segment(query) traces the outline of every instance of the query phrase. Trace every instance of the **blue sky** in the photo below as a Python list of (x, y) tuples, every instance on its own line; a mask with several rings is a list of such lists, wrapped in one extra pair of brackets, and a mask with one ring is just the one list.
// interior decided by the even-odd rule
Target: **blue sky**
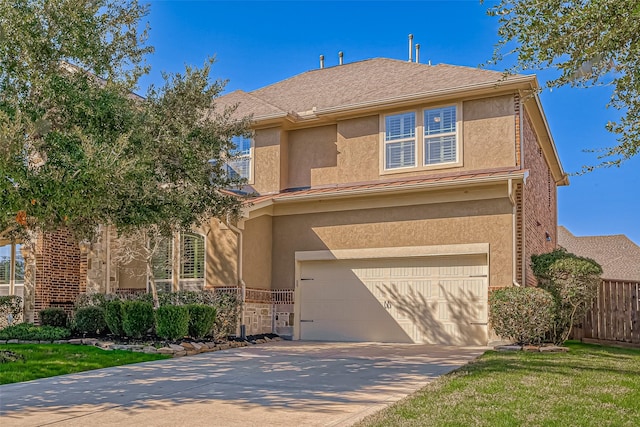
[[(408, 55), (407, 34), (414, 34), (414, 42), (421, 45), (420, 60), (475, 67), (489, 60), (497, 40), (498, 19), (487, 16), (486, 11), (491, 2), (467, 1), (394, 1), (261, 1), (247, 2), (151, 0), (148, 21), (150, 28), (149, 44), (155, 46), (155, 53), (147, 58), (153, 70), (141, 80), (142, 93), (149, 84), (162, 84), (161, 71), (181, 72), (186, 64), (201, 65), (210, 55), (217, 58), (212, 75), (216, 78), (228, 80), (227, 91), (239, 89), (250, 91), (318, 67), (320, 54), (325, 55), (325, 66), (337, 65), (339, 51), (343, 51), (345, 63), (376, 57), (384, 57), (406, 60)], [(559, 188), (559, 223), (577, 235), (623, 234), (640, 244), (640, 227), (637, 220), (640, 216), (640, 158), (634, 158), (619, 168), (599, 169), (589, 174), (570, 178), (571, 186)], [(611, 87), (583, 89), (565, 87), (542, 93), (541, 99), (563, 166), (568, 173), (579, 171), (583, 165), (598, 163), (596, 155), (582, 151), (615, 145), (615, 138), (603, 128), (608, 120), (615, 120), (618, 112), (604, 108), (610, 96)], [(536, 72), (541, 83), (554, 76), (553, 72)], [(509, 59), (489, 69), (501, 70), (512, 64)]]

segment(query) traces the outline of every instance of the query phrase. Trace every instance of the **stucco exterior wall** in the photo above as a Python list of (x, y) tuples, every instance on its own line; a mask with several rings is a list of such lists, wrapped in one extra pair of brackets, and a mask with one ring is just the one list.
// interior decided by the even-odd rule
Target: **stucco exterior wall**
[(265, 215), (245, 222), (245, 227), (243, 233), (243, 278), (247, 287), (262, 289), (270, 289), (271, 283), (272, 247), (272, 217)]
[(278, 128), (263, 129), (256, 130), (254, 136), (254, 162), (252, 175), (252, 179), (249, 184), (250, 190), (260, 193), (265, 193), (276, 192), (280, 190), (281, 172), (280, 161), (281, 163), (281, 136), (283, 132)]
[(235, 233), (223, 225), (216, 219), (212, 219), (210, 223), (210, 229), (205, 235), (207, 240), (206, 247), (207, 251), (206, 258), (206, 264), (205, 287), (224, 286), (234, 286), (238, 284), (237, 271), (237, 238)]
[[(380, 114), (338, 121), (336, 125), (332, 125), (289, 131), (288, 136), (288, 188), (304, 187), (346, 183), (374, 181), (383, 178), (436, 174), (452, 170), (462, 172), (476, 170), (509, 167), (515, 166), (517, 161), (516, 144), (516, 115), (515, 100), (513, 95), (494, 97), (463, 101), (462, 106), (462, 165), (442, 168), (414, 170), (381, 174), (380, 167), (381, 144), (380, 135)], [(417, 111), (430, 105), (421, 104), (414, 107)], [(382, 111), (382, 116), (393, 111)]]
[[(523, 164), (525, 168), (530, 170), (530, 174), (523, 188), (523, 222), (524, 242), (525, 246), (524, 257), (525, 283), (532, 286), (537, 283), (530, 266), (530, 259), (531, 255), (549, 252), (556, 248), (557, 240), (557, 188), (548, 165), (538, 141), (530, 119), (525, 111), (524, 115), (522, 144), (523, 148)], [(549, 234), (550, 240), (545, 236)]]
[(274, 289), (289, 289), (294, 287), (295, 251), (301, 251), (370, 248), (476, 243), (490, 243), (490, 286), (494, 286), (511, 283), (512, 265), (512, 206), (507, 198), (485, 200), (384, 208), (279, 216), (273, 218), (273, 260), (272, 285)]

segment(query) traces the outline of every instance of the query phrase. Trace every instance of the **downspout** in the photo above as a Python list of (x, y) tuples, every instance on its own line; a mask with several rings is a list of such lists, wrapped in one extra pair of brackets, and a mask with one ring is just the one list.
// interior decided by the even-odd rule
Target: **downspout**
[(241, 287), (241, 297), (242, 301), (241, 310), (241, 317), (240, 334), (242, 339), (246, 339), (246, 325), (244, 324), (245, 314), (246, 288), (246, 284), (243, 279), (243, 234), (241, 230), (232, 224), (227, 216), (226, 226), (237, 236), (237, 258), (237, 272), (238, 282)]
[[(522, 272), (521, 283), (526, 286), (526, 225), (525, 217), (526, 213), (524, 204), (525, 202), (525, 191), (526, 179), (525, 177), (522, 187), (522, 203), (523, 205), (521, 210), (522, 232)], [(520, 118), (519, 122), (520, 138), (520, 169), (524, 169), (525, 161), (525, 150), (524, 145), (525, 141), (524, 134), (524, 104), (522, 100), (522, 94), (520, 94), (520, 103), (519, 114)]]
[(508, 196), (510, 201), (512, 205), (512, 284), (519, 287), (521, 284), (517, 282), (516, 274), (517, 256), (516, 257), (517, 249), (517, 241), (516, 237), (517, 221), (517, 205), (515, 199), (513, 195), (513, 180), (509, 178), (508, 183)]
[(110, 274), (111, 260), (110, 237), (110, 226), (105, 226), (105, 235), (106, 253), (105, 257), (106, 259), (105, 276), (106, 274), (105, 283), (105, 293), (111, 293), (111, 281)]

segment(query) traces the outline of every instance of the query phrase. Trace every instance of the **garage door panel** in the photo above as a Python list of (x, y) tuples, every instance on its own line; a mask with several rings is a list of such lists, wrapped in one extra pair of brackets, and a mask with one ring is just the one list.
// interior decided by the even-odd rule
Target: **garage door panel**
[(300, 281), (301, 319), (314, 321), (301, 323), (301, 339), (361, 341), (404, 342), (419, 342), (453, 344), (487, 344), (487, 302), (488, 296), (487, 275), (488, 271), (486, 254), (479, 256), (408, 258), (398, 259), (314, 261), (301, 263), (301, 277), (313, 280)]

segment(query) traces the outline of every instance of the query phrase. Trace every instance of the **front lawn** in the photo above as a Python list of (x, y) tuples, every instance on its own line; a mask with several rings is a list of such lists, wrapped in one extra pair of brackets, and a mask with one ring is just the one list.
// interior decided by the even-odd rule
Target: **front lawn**
[(570, 353), (487, 352), (476, 361), (429, 384), (423, 389), (386, 409), (363, 420), (358, 426), (588, 426), (640, 426), (640, 350), (623, 349), (569, 342)]
[(162, 359), (170, 357), (163, 355), (138, 353), (119, 350), (103, 350), (96, 347), (65, 344), (5, 344), (0, 346), (0, 352), (8, 351), (17, 355), (17, 360), (0, 363), (0, 384), (7, 384), (102, 368)]

